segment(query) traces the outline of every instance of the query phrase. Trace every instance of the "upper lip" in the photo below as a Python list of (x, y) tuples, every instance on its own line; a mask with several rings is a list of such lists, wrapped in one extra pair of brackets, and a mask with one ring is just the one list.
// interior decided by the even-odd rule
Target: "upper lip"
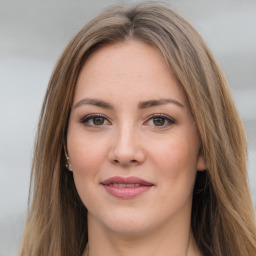
[(126, 177), (114, 176), (101, 182), (101, 184), (106, 185), (115, 184), (138, 184), (146, 186), (152, 186), (153, 184), (138, 177), (130, 176), (132, 177)]

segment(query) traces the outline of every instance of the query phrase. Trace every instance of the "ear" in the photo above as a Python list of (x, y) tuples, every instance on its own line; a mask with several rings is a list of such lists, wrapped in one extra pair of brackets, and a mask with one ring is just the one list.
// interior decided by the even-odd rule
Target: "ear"
[(197, 164), (197, 170), (199, 171), (203, 171), (207, 169), (204, 157), (201, 153), (198, 155)]

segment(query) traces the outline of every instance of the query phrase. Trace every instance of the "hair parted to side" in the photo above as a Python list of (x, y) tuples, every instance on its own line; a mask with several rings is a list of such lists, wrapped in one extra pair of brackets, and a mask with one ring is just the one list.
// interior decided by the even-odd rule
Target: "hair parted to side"
[(249, 256), (256, 255), (256, 242), (255, 217), (248, 186), (246, 166), (246, 141), (243, 127), (231, 96), (230, 89), (220, 68), (208, 48), (195, 29), (183, 18), (163, 3), (143, 3), (131, 8), (122, 6), (112, 7), (106, 10), (87, 24), (74, 38), (67, 47), (57, 64), (50, 81), (43, 104), (36, 140), (31, 179), (31, 190), (32, 196), (23, 239), (19, 255), (26, 256), (59, 256), (82, 255), (84, 249), (87, 242), (87, 211), (80, 199), (75, 187), (72, 173), (66, 169), (64, 146), (66, 139), (67, 126), (77, 78), (82, 67), (89, 55), (103, 45), (132, 39), (141, 41), (151, 45), (160, 51), (173, 73), (176, 77), (188, 100), (198, 131), (201, 142), (201, 153), (205, 158), (208, 169), (198, 173), (194, 190), (191, 223), (196, 242), (203, 255), (211, 256)]

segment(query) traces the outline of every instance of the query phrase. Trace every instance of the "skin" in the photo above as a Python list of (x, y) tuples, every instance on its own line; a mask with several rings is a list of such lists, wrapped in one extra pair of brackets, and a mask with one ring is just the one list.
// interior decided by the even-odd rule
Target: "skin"
[[(200, 255), (191, 233), (190, 222), (193, 189), (195, 180), (196, 172), (205, 169), (204, 158), (199, 154), (200, 144), (195, 124), (183, 92), (159, 52), (151, 46), (134, 40), (127, 41), (104, 46), (91, 55), (83, 67), (79, 75), (74, 96), (69, 122), (67, 138), (67, 147), (76, 186), (82, 201), (88, 210), (88, 228), (90, 256), (109, 255), (113, 256), (140, 255), (173, 255), (177, 256), (194, 255)], [(133, 198), (127, 199), (118, 198), (108, 193), (101, 182), (114, 176), (128, 177), (135, 176), (154, 184), (149, 190)], [(145, 105), (142, 109), (140, 102), (171, 98), (173, 102), (168, 102), (154, 106)], [(95, 102), (83, 100), (89, 98), (106, 102), (112, 107), (108, 108), (104, 105), (95, 105)], [(103, 116), (98, 119), (94, 117), (88, 118), (92, 114), (99, 114)]]

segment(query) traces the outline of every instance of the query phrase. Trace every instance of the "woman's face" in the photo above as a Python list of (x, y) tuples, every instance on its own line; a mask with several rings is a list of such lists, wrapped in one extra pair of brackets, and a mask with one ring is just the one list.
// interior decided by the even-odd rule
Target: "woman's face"
[(77, 83), (68, 127), (67, 144), (76, 187), (82, 201), (88, 210), (88, 219), (89, 225), (121, 233), (145, 232), (164, 226), (180, 224), (190, 220), (192, 193), (197, 170), (205, 169), (204, 160), (199, 154), (200, 145), (195, 124), (184, 95), (159, 52), (149, 45), (133, 40), (125, 42), (104, 46), (91, 55), (81, 70)]

